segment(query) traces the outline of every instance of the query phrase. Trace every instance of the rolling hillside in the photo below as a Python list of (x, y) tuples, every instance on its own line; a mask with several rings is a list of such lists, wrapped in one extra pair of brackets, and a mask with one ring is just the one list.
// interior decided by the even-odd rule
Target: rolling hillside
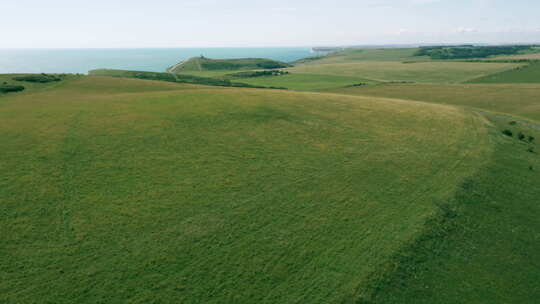
[(204, 71), (214, 71), (216, 70), (221, 71), (242, 70), (265, 69), (275, 69), (289, 67), (289, 64), (274, 60), (269, 59), (255, 58), (229, 59), (213, 59), (202, 57), (195, 57), (169, 68), (167, 71), (171, 73), (199, 72)]
[[(479, 62), (433, 61), (425, 56), (409, 61), (415, 49), (347, 50), (272, 73), (231, 72), (220, 62), (212, 62), (212, 68), (199, 70), (196, 62), (185, 71), (161, 73), (117, 70), (95, 70), (88, 75), (0, 75), (0, 82), (3, 87), (24, 86), (24, 91), (0, 93), (0, 170), (0, 232), (0, 298), (1, 303), (117, 303), (344, 303), (367, 304), (535, 303), (539, 296), (540, 178), (540, 106), (535, 64), (530, 62)], [(269, 86), (309, 92), (261, 89)], [(242, 70), (261, 70), (246, 62)]]
[(450, 84), (446, 85), (440, 84), (388, 84), (384, 85), (343, 88), (324, 90), (327, 92), (359, 96), (369, 96), (387, 98), (397, 98), (460, 106), (483, 110), (506, 115), (510, 115), (527, 120), (533, 120), (540, 123), (540, 85), (536, 84)]
[(534, 62), (526, 66), (510, 70), (492, 74), (470, 80), (469, 83), (482, 83), (486, 84), (493, 83), (540, 83), (540, 62)]
[(404, 98), (442, 104), (457, 105), (472, 112), (481, 113), (491, 123), (490, 138), (495, 147), (491, 164), (479, 171), (455, 197), (454, 209), (449, 209), (446, 218), (428, 223), (427, 233), (398, 255), (398, 263), (387, 263), (385, 274), (372, 282), (369, 294), (364, 296), (359, 303), (371, 304), (406, 303), (535, 303), (540, 294), (537, 283), (540, 278), (540, 246), (538, 241), (540, 225), (537, 219), (540, 215), (538, 200), (540, 196), (540, 160), (537, 140), (540, 136), (540, 104), (538, 100), (540, 89), (537, 85), (500, 84), (496, 85), (413, 85), (387, 85), (329, 90), (335, 93), (378, 98), (398, 96)]
[(0, 230), (4, 232), (0, 242), (0, 302), (94, 303), (98, 302), (267, 303), (328, 303), (361, 301), (372, 294), (372, 281), (389, 273), (386, 265), (398, 262), (397, 255), (430, 231), (425, 223), (443, 218), (454, 208), (456, 194), (468, 189), (468, 180), (491, 165), (501, 136), (483, 117), (449, 106), (380, 98), (265, 90), (212, 87), (156, 81), (92, 76), (62, 81), (57, 86), (0, 96), (0, 165), (4, 174), (0, 180)]
[(382, 82), (401, 82), (403, 81), (425, 83), (457, 83), (522, 66), (524, 64), (508, 63), (482, 63), (460, 62), (420, 62), (408, 63), (392, 61), (356, 61), (352, 60), (341, 63), (314, 64), (302, 65), (289, 69), (290, 73), (356, 77)]

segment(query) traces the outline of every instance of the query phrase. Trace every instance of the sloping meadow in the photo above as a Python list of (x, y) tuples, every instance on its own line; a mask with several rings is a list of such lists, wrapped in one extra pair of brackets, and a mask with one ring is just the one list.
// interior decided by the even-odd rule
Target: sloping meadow
[(492, 148), (487, 136), (486, 120), (453, 107), (379, 98), (267, 90), (209, 87), (142, 80), (101, 77), (85, 77), (64, 82), (55, 88), (0, 97), (0, 166), (3, 173), (0, 183), (0, 261), (0, 302), (94, 303), (98, 302), (267, 303), (331, 303), (351, 299), (366, 287), (366, 282), (401, 248), (423, 234), (425, 221), (438, 215), (443, 204), (451, 199), (464, 181), (490, 160)]

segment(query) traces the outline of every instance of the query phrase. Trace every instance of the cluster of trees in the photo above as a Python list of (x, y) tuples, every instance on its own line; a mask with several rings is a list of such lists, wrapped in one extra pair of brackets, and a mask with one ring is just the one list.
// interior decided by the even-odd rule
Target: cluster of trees
[(438, 46), (422, 47), (413, 55), (418, 56), (428, 56), (434, 59), (459, 59), (482, 58), (497, 55), (513, 55), (523, 51), (529, 50), (534, 46), (530, 45), (508, 46), (479, 46), (463, 45), (461, 46)]
[(46, 83), (50, 82), (61, 81), (62, 77), (58, 75), (51, 75), (43, 73), (41, 74), (33, 74), (25, 75), (14, 77), (11, 79), (18, 81), (30, 82), (37, 83)]
[(17, 92), (23, 91), (25, 88), (24, 86), (18, 85), (11, 85), (5, 82), (1, 84), (0, 85), (0, 93), (4, 93)]

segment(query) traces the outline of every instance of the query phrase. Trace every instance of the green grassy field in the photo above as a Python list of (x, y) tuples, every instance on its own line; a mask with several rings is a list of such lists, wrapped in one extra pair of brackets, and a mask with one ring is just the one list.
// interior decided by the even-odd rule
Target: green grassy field
[[(16, 82), (13, 75), (0, 75), (0, 84), (25, 85), (25, 91), (0, 94), (0, 232), (0, 303), (344, 303), (367, 304), (390, 303), (536, 303), (540, 295), (540, 220), (540, 86), (535, 83), (537, 66), (527, 67), (523, 64), (438, 61), (414, 57), (421, 62), (407, 63), (416, 49), (350, 49), (288, 69), (292, 74), (249, 78), (232, 78), (230, 70), (192, 71), (178, 74), (112, 70), (91, 72), (97, 76), (68, 75), (51, 83)], [(256, 86), (273, 86), (308, 92), (230, 87), (237, 81)], [(482, 84), (460, 83), (474, 79)], [(360, 82), (367, 86), (347, 87)]]
[(62, 82), (54, 88), (0, 96), (0, 163), (3, 175), (0, 181), (0, 229), (5, 237), (0, 239), (0, 302), (89, 303), (103, 302), (160, 303), (166, 302), (203, 303), (331, 303), (354, 300), (400, 249), (423, 234), (426, 220), (440, 216), (442, 203), (449, 202), (463, 183), (489, 163), (495, 150), (488, 133), (489, 126), (481, 117), (453, 107), (387, 99), (267, 90), (208, 87), (144, 80), (101, 77), (87, 77)]
[(458, 62), (430, 62), (408, 63), (385, 61), (373, 61), (355, 62), (351, 61), (349, 62), (330, 64), (318, 64), (302, 65), (287, 69), (292, 73), (299, 73), (340, 76), (357, 77), (379, 81), (410, 81), (422, 83), (458, 83), (514, 68), (523, 64), (505, 63), (480, 63)]
[(233, 82), (225, 77), (206, 77), (189, 74), (179, 74), (163, 72), (156, 72), (134, 71), (126, 70), (104, 69), (90, 70), (88, 75), (95, 76), (117, 77), (124, 78), (131, 78), (149, 80), (154, 80), (179, 83), (203, 85), (212, 86), (233, 87), (267, 88), (271, 86), (262, 86), (246, 84), (244, 81), (237, 81)]
[(477, 78), (471, 80), (470, 83), (486, 83), (484, 84), (493, 83), (540, 83), (540, 63), (534, 63), (527, 66), (522, 67), (518, 69), (514, 69)]
[[(29, 75), (27, 74), (0, 74), (0, 85), (4, 83), (11, 85), (15, 85), (24, 86), (26, 91), (31, 91), (35, 89), (53, 88), (61, 83), (58, 82), (38, 83), (35, 82), (19, 81), (13, 79), (22, 76)], [(71, 75), (65, 75), (64, 78), (69, 80), (70, 79), (75, 79), (83, 76)], [(14, 93), (9, 93), (12, 94)]]
[(540, 122), (540, 85), (532, 84), (454, 84), (450, 85), (432, 84), (395, 84), (391, 85), (383, 85), (348, 88), (343, 88), (327, 90), (328, 92), (351, 95), (409, 99), (410, 100), (417, 100), (435, 103), (454, 105), (469, 107), (505, 114), (514, 115), (523, 118)]
[(540, 225), (538, 219), (540, 208), (538, 201), (540, 194), (540, 158), (538, 154), (526, 151), (533, 146), (538, 152), (538, 145), (500, 135), (500, 130), (511, 129), (516, 135), (519, 131), (539, 139), (540, 131), (519, 125), (510, 126), (507, 121), (496, 118), (490, 118), (494, 126), (491, 130), (491, 139), (495, 144), (496, 148), (492, 156), (492, 164), (471, 178), (455, 198), (455, 208), (449, 210), (445, 219), (428, 223), (432, 233), (427, 233), (413, 245), (401, 252), (398, 259), (400, 263), (388, 265), (389, 273), (383, 280), (374, 284), (376, 292), (367, 297), (369, 303), (412, 303), (416, 304), (471, 303), (536, 303), (540, 295), (538, 284), (540, 280)]
[(378, 82), (357, 77), (328, 75), (298, 74), (287, 74), (289, 75), (275, 76), (270, 76), (251, 78), (242, 78), (237, 80), (240, 82), (250, 84), (250, 85), (263, 86), (282, 87), (294, 90), (314, 90), (334, 88), (349, 86), (361, 83), (369, 84), (373, 84)]
[[(460, 83), (525, 66), (527, 63), (494, 63), (443, 61), (432, 61), (426, 56), (414, 56), (418, 48), (389, 48), (387, 49), (347, 49), (313, 60), (298, 61), (295, 67), (286, 69), (292, 74), (280, 77), (261, 77), (238, 80), (253, 85), (271, 87), (282, 87), (295, 90), (317, 90), (344, 87), (359, 83), (373, 84), (383, 82), (451, 83)], [(219, 68), (219, 64), (216, 68), (208, 69), (195, 66), (199, 61), (208, 59), (195, 58), (174, 69), (175, 73), (195, 75), (201, 77), (211, 77), (221, 79), (227, 79), (230, 69)], [(256, 66), (246, 66), (238, 69), (242, 71), (257, 70)]]
[(419, 49), (415, 48), (382, 48), (384, 49), (377, 48), (371, 49), (346, 49), (345, 50), (330, 54), (319, 60), (306, 62), (303, 64), (313, 65), (339, 63), (361, 61), (389, 61), (393, 62), (410, 61), (426, 61), (430, 60), (428, 56), (422, 57), (416, 57), (412, 55)]
[[(536, 85), (503, 84), (493, 85), (430, 85), (411, 84), (407, 85), (386, 85), (328, 90), (335, 93), (362, 96), (406, 98), (440, 104), (451, 104), (475, 111), (479, 109), (498, 114), (482, 113), (491, 123), (489, 134), (491, 142), (495, 147), (490, 163), (468, 180), (454, 198), (452, 206), (447, 208), (446, 216), (427, 222), (424, 235), (397, 253), (381, 274), (372, 278), (367, 293), (358, 293), (356, 302), (368, 304), (387, 303), (535, 303), (540, 295), (537, 283), (540, 279), (540, 244), (537, 240), (540, 236), (540, 223), (536, 220), (540, 214), (538, 199), (540, 195), (540, 160), (537, 140), (540, 136), (540, 88)], [(503, 130), (512, 130), (513, 137), (501, 135)], [(523, 133), (523, 140), (518, 139)]]

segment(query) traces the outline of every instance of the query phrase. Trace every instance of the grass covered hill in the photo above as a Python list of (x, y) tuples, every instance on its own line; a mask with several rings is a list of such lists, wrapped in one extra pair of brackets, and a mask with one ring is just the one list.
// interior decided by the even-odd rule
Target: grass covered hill
[(469, 180), (457, 194), (452, 208), (448, 209), (444, 218), (426, 223), (428, 232), (399, 254), (397, 263), (386, 264), (386, 274), (370, 284), (372, 292), (358, 303), (370, 304), (407, 303), (536, 303), (540, 293), (537, 283), (540, 279), (540, 245), (538, 241), (540, 224), (537, 219), (540, 215), (540, 163), (538, 139), (540, 135), (540, 86), (531, 84), (507, 84), (457, 85), (395, 84), (330, 90), (326, 92), (377, 98), (396, 97), (433, 103), (457, 105), (471, 112), (481, 113), (491, 124), (489, 138), (495, 149), (489, 165), (485, 167)]
[[(530, 63), (526, 60), (512, 60), (502, 61), (496, 58), (488, 62), (479, 59), (457, 62), (453, 60), (432, 60), (429, 55), (419, 56), (420, 48), (381, 48), (365, 49), (350, 48), (322, 56), (298, 60), (290, 67), (278, 64), (268, 66), (274, 68), (265, 72), (281, 70), (288, 73), (284, 74), (239, 78), (231, 77), (231, 64), (236, 60), (222, 60), (202, 58), (194, 58), (170, 68), (169, 72), (179, 75), (195, 75), (200, 77), (213, 78), (248, 84), (255, 86), (287, 88), (292, 90), (307, 91), (386, 83), (401, 83), (406, 82), (440, 84), (468, 82), (515, 69), (525, 68)], [(250, 74), (264, 72), (258, 64), (249, 63), (247, 64), (233, 64), (233, 69), (240, 73)], [(533, 47), (507, 47), (518, 52), (535, 52)], [(479, 47), (469, 47), (476, 52), (485, 52), (486, 49)], [(500, 53), (508, 48), (495, 48)]]
[(269, 90), (212, 87), (150, 80), (90, 76), (63, 80), (53, 86), (0, 96), (0, 165), (3, 173), (0, 183), (0, 261), (0, 302), (95, 303), (99, 302), (166, 303), (324, 303), (353, 302), (370, 294), (370, 282), (386, 272), (386, 265), (395, 263), (398, 252), (426, 233), (426, 221), (443, 217), (453, 205), (453, 199), (469, 178), (490, 164), (495, 148), (489, 134), (491, 127), (483, 118), (454, 107), (380, 98)]
[(387, 84), (385, 85), (354, 87), (325, 90), (327, 92), (342, 94), (361, 96), (371, 96), (379, 98), (397, 98), (422, 101), (442, 104), (446, 104), (478, 109), (491, 112), (519, 117), (528, 120), (533, 120), (540, 123), (540, 85), (536, 84), (453, 84), (449, 85), (437, 84)]
[(226, 70), (228, 71), (233, 70), (243, 70), (266, 69), (276, 69), (290, 67), (290, 65), (286, 63), (270, 59), (256, 58), (228, 59), (213, 59), (202, 57), (195, 57), (169, 68), (167, 71), (173, 73), (184, 73), (184, 72)]
[(540, 61), (535, 61), (524, 67), (519, 67), (514, 69), (488, 75), (474, 79), (473, 79), (468, 82), (473, 83), (494, 84), (499, 83), (540, 83)]
[(238, 81), (233, 82), (227, 79), (197, 76), (189, 74), (179, 74), (155, 72), (136, 71), (109, 69), (98, 69), (89, 71), (89, 75), (96, 76), (121, 77), (122, 78), (131, 78), (149, 80), (154, 80), (172, 82), (190, 84), (194, 84), (212, 86), (234, 87), (257, 88), (266, 88), (281, 89), (273, 86), (259, 86)]
[[(371, 304), (536, 303), (540, 295), (540, 234), (540, 144), (540, 98), (534, 60), (500, 62), (499, 56), (483, 60), (433, 60), (427, 56), (414, 57), (415, 49), (353, 49), (301, 62), (291, 68), (264, 70), (260, 68), (201, 70), (173, 73), (109, 70), (92, 71), (89, 75), (0, 75), (0, 84), (11, 92), (0, 93), (0, 232), (0, 303), (342, 303)], [(261, 89), (272, 85), (307, 92)]]
[(430, 83), (458, 83), (523, 66), (523, 64), (509, 63), (486, 63), (464, 62), (411, 62), (413, 63), (394, 61), (348, 61), (339, 63), (328, 63), (301, 65), (288, 69), (291, 74), (313, 74), (318, 75), (356, 77), (381, 82), (400, 82), (405, 81), (409, 82)]

